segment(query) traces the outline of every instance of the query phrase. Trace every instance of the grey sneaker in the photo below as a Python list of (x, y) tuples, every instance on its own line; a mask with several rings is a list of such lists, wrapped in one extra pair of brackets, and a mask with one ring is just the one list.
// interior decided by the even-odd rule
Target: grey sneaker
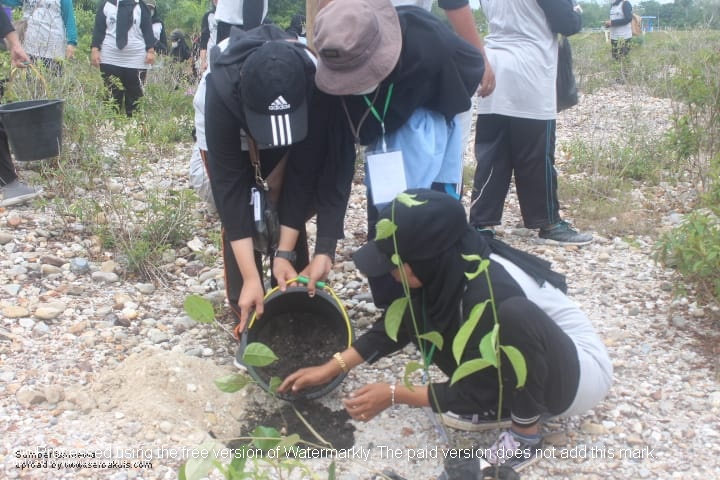
[(442, 420), (446, 426), (459, 430), (474, 432), (478, 432), (496, 429), (508, 428), (511, 424), (510, 418), (503, 418), (498, 422), (496, 411), (491, 410), (480, 414), (466, 415), (462, 415), (449, 411), (441, 414)]
[(29, 201), (41, 195), (43, 191), (42, 188), (28, 185), (16, 179), (12, 182), (4, 186), (2, 190), (3, 196), (0, 202), (0, 207), (11, 206)]
[(593, 241), (592, 235), (578, 232), (576, 229), (572, 228), (568, 222), (564, 221), (562, 221), (549, 228), (541, 228), (539, 232), (539, 237), (549, 243), (561, 245), (587, 245)]
[(538, 461), (542, 456), (543, 445), (542, 440), (532, 444), (527, 443), (516, 436), (510, 431), (505, 431), (500, 434), (498, 439), (487, 451), (487, 456), (486, 460), (492, 465), (503, 465), (511, 468), (517, 472)]

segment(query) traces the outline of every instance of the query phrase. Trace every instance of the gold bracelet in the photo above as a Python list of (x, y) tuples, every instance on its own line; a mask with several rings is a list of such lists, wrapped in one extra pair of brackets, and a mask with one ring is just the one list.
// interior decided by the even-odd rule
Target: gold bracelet
[(394, 407), (396, 406), (395, 393), (396, 395), (396, 384), (392, 384), (391, 386), (390, 384), (391, 398), (391, 406)]
[(343, 373), (347, 374), (349, 370), (346, 363), (342, 357), (340, 352), (336, 352), (332, 357), (336, 360), (343, 372)]

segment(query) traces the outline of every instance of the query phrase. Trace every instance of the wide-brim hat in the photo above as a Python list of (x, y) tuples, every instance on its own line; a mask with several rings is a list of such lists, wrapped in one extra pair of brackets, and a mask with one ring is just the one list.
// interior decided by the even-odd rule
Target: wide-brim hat
[(314, 45), (319, 57), (315, 81), (319, 89), (333, 95), (344, 95), (355, 94), (366, 91), (377, 85), (391, 73), (397, 64), (402, 46), (402, 34), (397, 13), (390, 0), (333, 0), (317, 14), (314, 26)]

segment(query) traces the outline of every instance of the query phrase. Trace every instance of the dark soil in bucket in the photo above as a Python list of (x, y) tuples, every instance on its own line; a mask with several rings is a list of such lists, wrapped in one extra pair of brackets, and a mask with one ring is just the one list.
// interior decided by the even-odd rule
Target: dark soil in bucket
[[(249, 411), (243, 420), (245, 424), (244, 430), (240, 432), (240, 436), (245, 437), (250, 436), (251, 432), (258, 426), (273, 427), (285, 435), (297, 434), (304, 440), (316, 444), (322, 444), (305, 425), (293, 410), (292, 405), (298, 410), (317, 433), (325, 440), (331, 443), (333, 448), (340, 449), (352, 448), (355, 442), (354, 435), (355, 427), (349, 422), (350, 418), (345, 409), (334, 411), (317, 402), (310, 400), (299, 400), (292, 403), (286, 403), (278, 410), (269, 412), (262, 409)], [(229, 448), (237, 448), (245, 442), (240, 442), (236, 445), (229, 444)]]
[[(261, 319), (257, 320), (252, 328), (250, 341), (264, 343), (278, 356), (278, 360), (265, 367), (252, 367), (260, 378), (267, 383), (274, 376), (284, 379), (288, 375), (300, 368), (319, 365), (328, 361), (335, 352), (342, 351), (347, 348), (347, 330), (337, 322), (331, 322), (322, 315), (314, 312), (277, 313), (271, 317), (264, 315)], [(321, 390), (328, 384), (304, 389), (303, 394), (308, 395)]]

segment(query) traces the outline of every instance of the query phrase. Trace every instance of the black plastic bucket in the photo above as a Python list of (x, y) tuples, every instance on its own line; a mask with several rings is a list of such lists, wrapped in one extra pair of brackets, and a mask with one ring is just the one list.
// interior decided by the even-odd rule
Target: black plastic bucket
[(64, 99), (45, 99), (14, 102), (0, 105), (0, 119), (7, 134), (10, 146), (17, 161), (34, 161), (58, 156), (61, 152), (63, 119), (63, 111)]
[[(266, 295), (264, 303), (264, 314), (259, 318), (252, 316), (249, 325), (241, 340), (241, 352), (250, 343), (258, 342), (266, 345), (280, 358), (272, 364), (265, 367), (246, 366), (248, 372), (264, 390), (270, 392), (269, 382), (273, 376), (282, 378), (300, 368), (318, 365), (330, 359), (335, 352), (342, 351), (350, 346), (354, 338), (354, 332), (342, 303), (328, 287), (324, 289), (317, 288), (315, 297), (309, 297), (307, 286), (287, 287), (285, 293), (276, 288)], [(319, 398), (334, 390), (342, 381), (346, 375), (340, 374), (327, 384), (305, 389), (297, 394), (275, 394), (280, 398), (287, 400)]]

